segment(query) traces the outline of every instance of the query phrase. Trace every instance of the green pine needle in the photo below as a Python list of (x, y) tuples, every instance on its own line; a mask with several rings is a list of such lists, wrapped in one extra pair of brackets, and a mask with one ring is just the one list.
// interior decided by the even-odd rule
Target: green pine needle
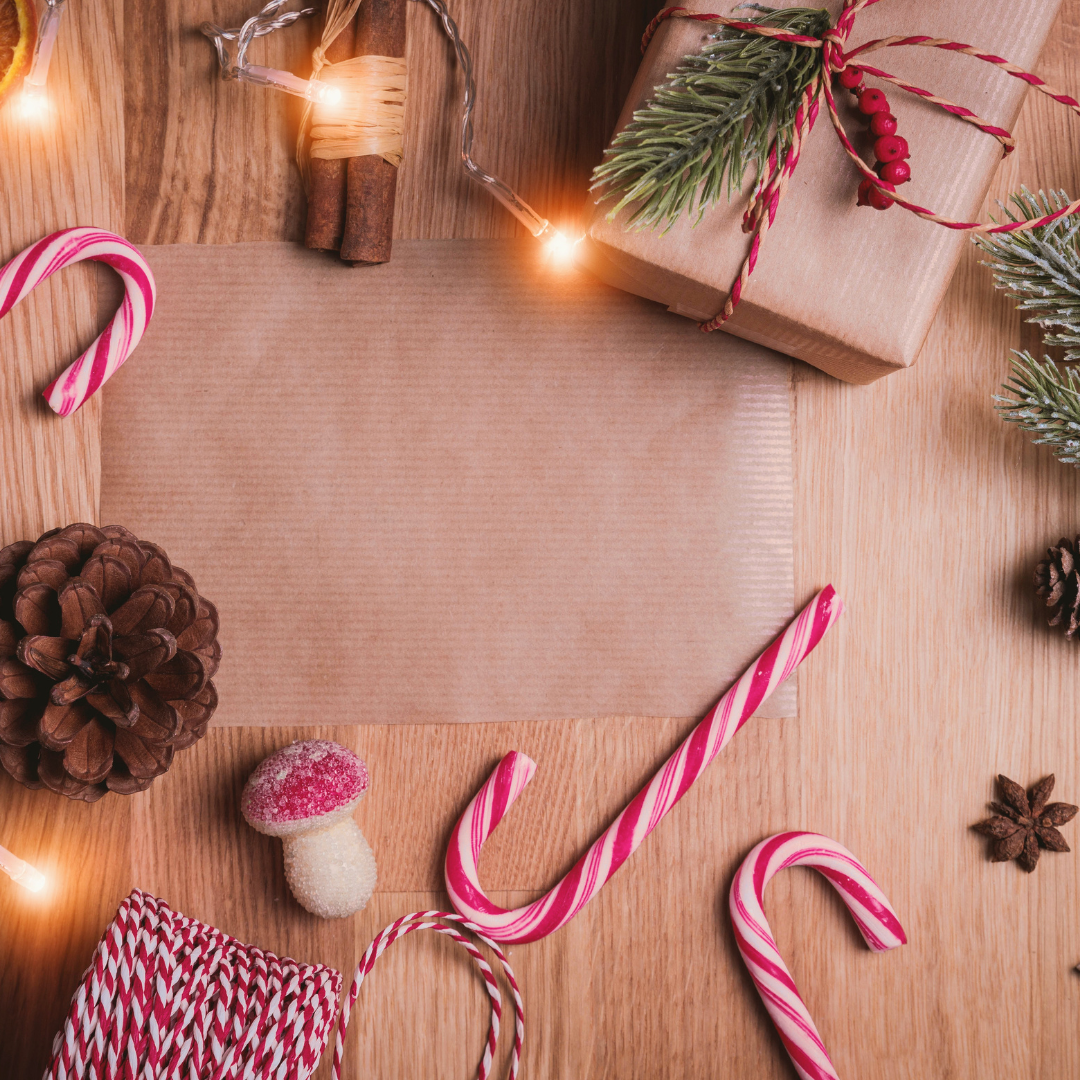
[[(635, 112), (632, 122), (617, 135), (593, 175), (592, 189), (605, 188), (600, 200), (619, 199), (608, 215), (612, 219), (625, 207), (634, 204), (627, 227), (669, 228), (682, 213), (691, 212), (696, 223), (709, 205), (741, 188), (748, 167), (763, 175), (774, 138), (781, 161), (791, 147), (798, 104), (805, 89), (821, 74), (821, 50), (790, 44), (725, 27), (714, 35), (699, 54), (686, 57), (643, 109)], [(819, 36), (831, 25), (828, 11), (808, 8), (770, 9), (747, 3), (761, 14), (746, 19), (802, 35)]]
[[(1038, 313), (1026, 320), (1044, 328), (1062, 331), (1046, 335), (1045, 344), (1065, 347), (1065, 361), (1080, 359), (1080, 229), (1080, 216), (1061, 218), (1047, 226), (1030, 231), (976, 236), (975, 243), (991, 257), (983, 261), (994, 271), (995, 285), (1008, 291), (1011, 298), (1018, 301), (1018, 310)], [(1011, 197), (1021, 214), (1015, 215), (1006, 207), (1002, 208), (1010, 222), (1045, 216), (1068, 204), (1069, 200), (1064, 191), (1034, 194), (1025, 187)]]
[[(1066, 217), (1033, 231), (976, 236), (975, 242), (990, 257), (984, 261), (994, 272), (995, 286), (1008, 291), (1020, 310), (1032, 313), (1026, 320), (1052, 332), (1044, 336), (1047, 345), (1064, 347), (1066, 364), (1080, 359), (1080, 219)], [(1011, 379), (1002, 387), (1011, 397), (995, 396), (996, 407), (1004, 419), (1037, 436), (1034, 442), (1049, 445), (1060, 461), (1080, 467), (1080, 378), (1072, 367), (1060, 368), (1047, 356), (1041, 364), (1026, 352), (1014, 354)], [(1010, 221), (1042, 217), (1070, 202), (1064, 191), (1034, 194), (1025, 188), (1011, 197), (1020, 214), (1002, 208)]]
[(1033, 442), (1051, 446), (1053, 454), (1064, 463), (1080, 466), (1080, 382), (1073, 367), (1061, 369), (1047, 356), (1041, 364), (1026, 352), (1016, 352), (1013, 361), (1011, 378), (1003, 387), (1012, 397), (996, 396), (997, 408), (1005, 420), (1019, 425), (1023, 430), (1037, 435)]

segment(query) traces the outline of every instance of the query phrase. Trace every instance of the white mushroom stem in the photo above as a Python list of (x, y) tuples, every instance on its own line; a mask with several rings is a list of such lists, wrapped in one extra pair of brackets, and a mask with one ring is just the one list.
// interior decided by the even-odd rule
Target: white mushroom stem
[(374, 855), (370, 846), (352, 817), (348, 816), (323, 827), (316, 826), (304, 832), (283, 837), (284, 863), (287, 882), (297, 901), (309, 911), (324, 918), (342, 918), (362, 909), (370, 899), (376, 883), (377, 873)]

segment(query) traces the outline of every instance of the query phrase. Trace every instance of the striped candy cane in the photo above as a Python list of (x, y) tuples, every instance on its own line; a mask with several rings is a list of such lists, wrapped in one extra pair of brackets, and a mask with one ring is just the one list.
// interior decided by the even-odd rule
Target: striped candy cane
[(498, 1042), (502, 1009), (502, 999), (494, 973), (478, 949), (461, 929), (469, 931), (492, 950), (502, 967), (511, 988), (515, 1012), (515, 1039), (507, 1080), (517, 1080), (524, 1035), (524, 1010), (516, 977), (503, 951), (477, 927), (458, 915), (436, 911), (425, 911), (403, 916), (382, 930), (373, 940), (358, 964), (349, 993), (343, 1002), (336, 1037), (331, 1080), (340, 1080), (344, 1051), (344, 1042), (352, 1010), (364, 979), (386, 948), (401, 937), (418, 930), (431, 929), (448, 936), (465, 948), (480, 969), (491, 1004), (492, 1016), (484, 1051), (478, 1070), (477, 1080), (487, 1080)]
[(124, 300), (110, 324), (86, 351), (65, 370), (44, 392), (47, 403), (59, 416), (67, 416), (79, 408), (127, 359), (139, 343), (153, 313), (156, 299), (156, 288), (153, 274), (140, 252), (124, 239), (112, 233), (89, 227), (76, 227), (54, 233), (23, 251), (0, 270), (0, 319), (44, 280), (63, 267), (85, 260), (104, 262), (120, 274), (125, 286)]
[(762, 908), (764, 887), (777, 872), (791, 865), (813, 866), (830, 881), (847, 906), (868, 946), (875, 951), (885, 951), (906, 943), (906, 935), (890, 903), (859, 861), (842, 845), (822, 835), (804, 832), (785, 832), (757, 844), (740, 866), (733, 881), (729, 901), (731, 918), (739, 951), (796, 1069), (803, 1080), (839, 1080), (812, 1019), (777, 948)]
[(748, 718), (813, 649), (842, 612), (842, 604), (831, 585), (824, 588), (722, 698), (565, 877), (542, 898), (522, 908), (507, 911), (492, 903), (481, 888), (477, 868), (481, 847), (535, 774), (536, 762), (516, 751), (506, 755), (473, 799), (452, 831), (445, 862), (445, 881), (454, 908), (496, 941), (520, 943), (537, 940), (564, 926), (595, 895), (687, 791)]

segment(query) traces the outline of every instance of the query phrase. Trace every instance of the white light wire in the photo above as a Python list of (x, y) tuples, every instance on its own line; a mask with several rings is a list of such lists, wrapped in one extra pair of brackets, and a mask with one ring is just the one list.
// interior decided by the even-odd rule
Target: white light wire
[[(223, 79), (238, 79), (274, 87), (315, 102), (334, 103), (326, 94), (336, 89), (316, 80), (302, 80), (290, 74), (248, 64), (246, 58), (247, 50), (253, 40), (289, 25), (300, 18), (314, 14), (315, 8), (310, 8), (277, 14), (288, 0), (271, 0), (258, 13), (236, 29), (225, 29), (206, 21), (199, 27), (215, 47)], [(500, 179), (482, 169), (472, 158), (473, 118), (477, 97), (472, 57), (444, 0), (415, 0), (429, 6), (436, 14), (453, 45), (464, 77), (465, 87), (461, 133), (461, 158), (464, 169), (471, 178), (485, 188), (537, 238), (564, 239), (559, 232)], [(237, 41), (236, 59), (231, 59), (226, 42)]]
[[(200, 30), (215, 47), (223, 80), (240, 80), (274, 88), (316, 103), (334, 104), (341, 99), (340, 91), (317, 81), (302, 79), (286, 71), (258, 66), (247, 62), (246, 53), (252, 41), (291, 24), (297, 20), (315, 14), (315, 7), (277, 14), (279, 10), (289, 0), (270, 0), (256, 15), (250, 18), (239, 28), (225, 29), (210, 22), (201, 23)], [(227, 42), (237, 42), (235, 60), (230, 56)]]

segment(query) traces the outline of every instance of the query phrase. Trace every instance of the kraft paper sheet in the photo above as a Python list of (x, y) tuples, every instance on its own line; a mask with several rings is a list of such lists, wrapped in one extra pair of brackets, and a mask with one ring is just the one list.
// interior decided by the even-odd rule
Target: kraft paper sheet
[[(630, 715), (701, 715), (793, 615), (790, 361), (730, 336), (706, 338), (690, 323), (580, 273), (547, 266), (533, 241), (397, 241), (392, 264), (360, 270), (286, 243), (147, 248), (159, 289), (159, 307), (141, 347), (105, 389), (101, 518), (163, 545), (221, 611), (218, 723), (228, 724), (448, 722)], [(795, 715), (793, 679), (762, 709), (762, 715)]]

